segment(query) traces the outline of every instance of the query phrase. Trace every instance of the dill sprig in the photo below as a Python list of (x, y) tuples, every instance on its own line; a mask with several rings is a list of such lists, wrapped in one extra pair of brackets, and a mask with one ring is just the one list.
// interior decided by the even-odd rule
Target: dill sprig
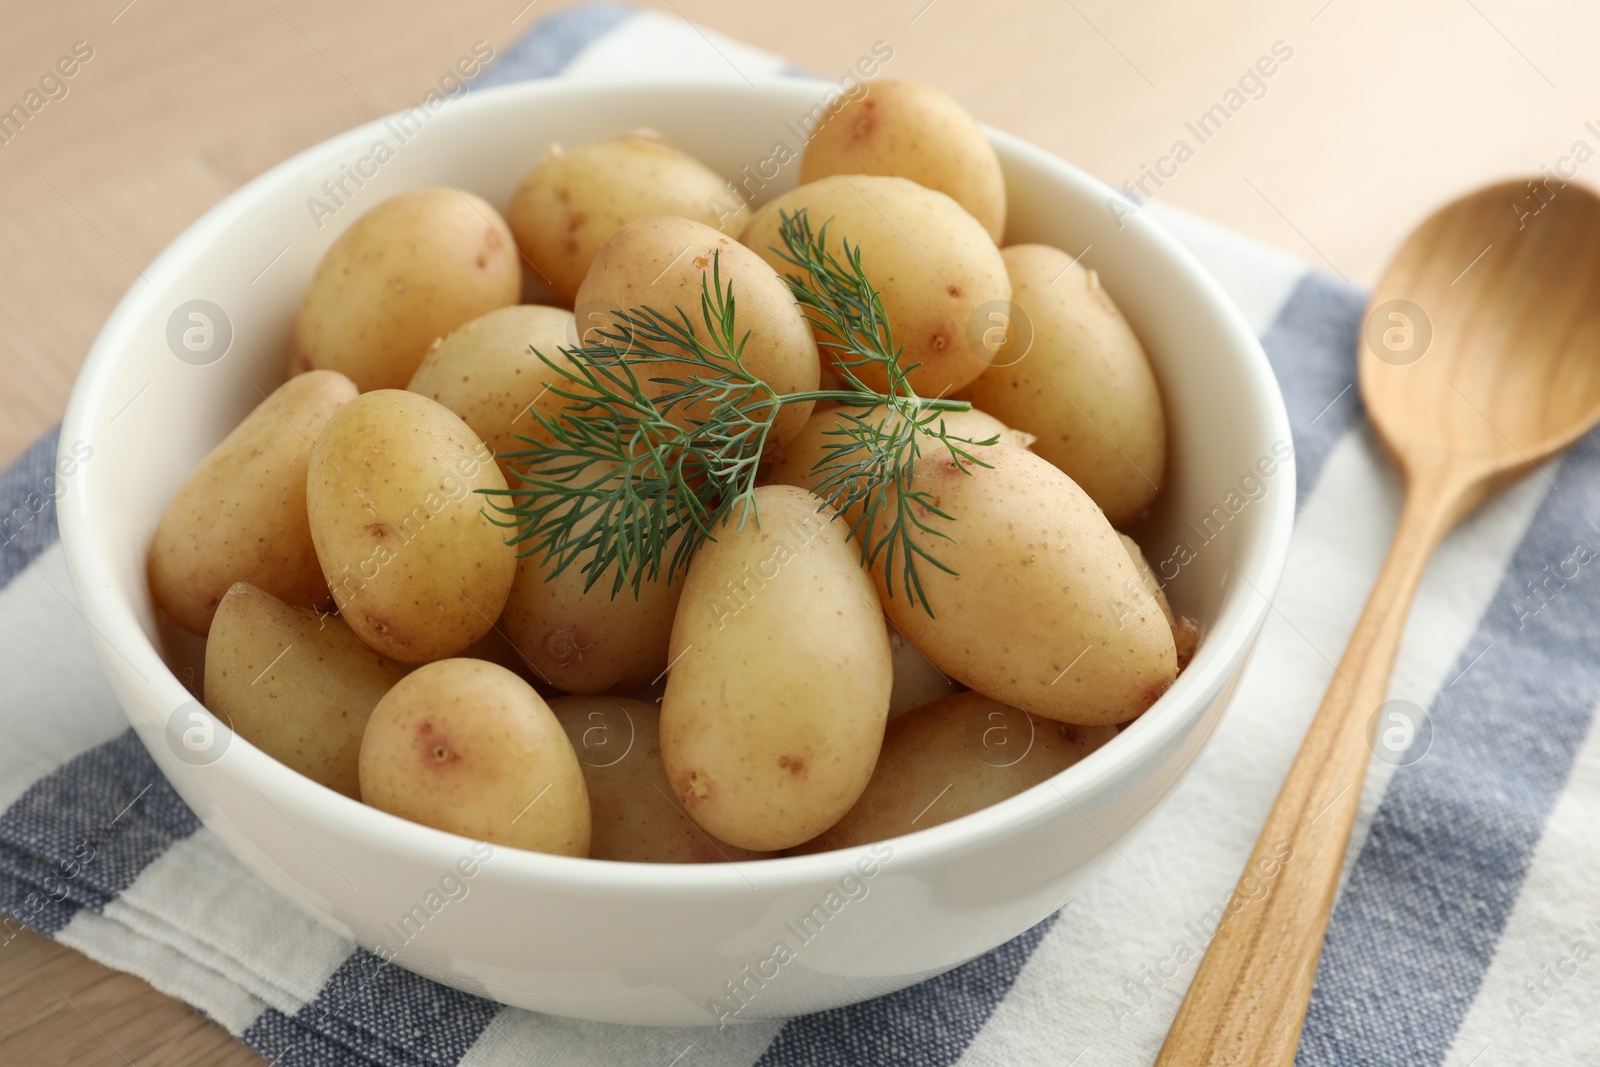
[[(924, 542), (950, 536), (928, 520), (952, 518), (911, 483), (925, 437), (945, 449), (964, 467), (983, 462), (963, 447), (989, 443), (949, 435), (941, 413), (969, 410), (969, 402), (916, 396), (900, 360), (880, 297), (862, 270), (860, 249), (842, 241), (842, 259), (826, 249), (827, 224), (814, 233), (803, 210), (782, 216), (780, 256), (798, 269), (784, 279), (802, 310), (835, 356), (844, 389), (779, 394), (742, 364), (748, 333), (738, 331), (734, 285), (722, 282), (719, 256), (702, 283), (698, 326), (687, 310), (644, 307), (613, 312), (613, 321), (586, 334), (583, 345), (560, 348), (561, 359), (533, 350), (560, 378), (550, 389), (566, 402), (556, 415), (531, 412), (547, 439), (518, 437), (528, 448), (505, 455), (520, 483), (504, 491), (485, 491), (522, 555), (540, 555), (554, 576), (577, 564), (589, 589), (610, 573), (613, 593), (686, 570), (694, 552), (736, 513), (739, 528), (757, 511), (754, 491), (758, 466), (777, 415), (788, 404), (825, 400), (838, 402), (842, 422), (815, 468), (818, 495), (851, 519), (866, 564), (881, 564), (890, 596), (897, 566), (906, 595), (931, 614), (917, 569), (920, 561), (952, 574)], [(856, 372), (868, 363), (882, 366), (890, 387), (884, 393), (869, 387)]]
[[(950, 435), (941, 417), (944, 410), (970, 410), (970, 403), (958, 409), (918, 397), (908, 378), (919, 364), (902, 364), (903, 349), (895, 345), (880, 294), (862, 268), (860, 246), (841, 239), (842, 259), (827, 248), (827, 222), (814, 234), (805, 210), (781, 214), (780, 236), (785, 248), (773, 250), (800, 271), (784, 276), (790, 290), (825, 346), (834, 349), (834, 367), (856, 396), (840, 401), (843, 425), (825, 432), (840, 439), (825, 446), (826, 455), (812, 469), (820, 479), (815, 492), (842, 513), (858, 512), (850, 531), (861, 546), (864, 563), (875, 566), (881, 557), (886, 588), (892, 597), (897, 559), (906, 595), (931, 615), (917, 567), (919, 559), (947, 573), (956, 573), (932, 554), (924, 542), (927, 538), (951, 539), (945, 531), (930, 524), (928, 518), (952, 519), (929, 492), (913, 489), (912, 480), (924, 437), (948, 450), (960, 469), (986, 464), (961, 446), (995, 444), (994, 438), (979, 442)], [(875, 392), (856, 373), (868, 364), (882, 368), (889, 384), (885, 393)]]

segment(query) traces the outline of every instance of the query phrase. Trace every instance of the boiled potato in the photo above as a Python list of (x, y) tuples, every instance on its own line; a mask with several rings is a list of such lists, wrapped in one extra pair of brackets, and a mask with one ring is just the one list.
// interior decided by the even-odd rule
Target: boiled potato
[(249, 582), (292, 604), (307, 606), (328, 600), (308, 525), (305, 485), (314, 440), (338, 408), (356, 396), (356, 387), (340, 373), (320, 371), (290, 379), (266, 398), (192, 471), (166, 509), (154, 535), (148, 558), (148, 575), (153, 598), (183, 629), (206, 635), (219, 602), (236, 580)]
[[(629, 583), (613, 594), (616, 565), (586, 591), (582, 560), (575, 561), (557, 575), (540, 551), (519, 558), (512, 587), (502, 615), (502, 627), (523, 658), (544, 681), (565, 692), (583, 694), (636, 690), (657, 681), (667, 665), (668, 644), (685, 579), (681, 572), (670, 583), (665, 568), (678, 546), (676, 540), (668, 542), (660, 575), (642, 578), (637, 592)], [(593, 519), (586, 519), (576, 528), (579, 535), (593, 525)]]
[(1071, 479), (1028, 450), (998, 444), (982, 453), (988, 468), (959, 465), (946, 454), (933, 453), (917, 463), (912, 489), (927, 494), (950, 519), (925, 512), (923, 520), (952, 540), (923, 535), (923, 543), (954, 575), (924, 564), (918, 570), (929, 605), (911, 604), (898, 566), (886, 577), (882, 558), (873, 568), (889, 619), (942, 672), (973, 689), (1041, 717), (1087, 726), (1124, 722), (1145, 710), (1177, 676), (1176, 652), (1168, 622), (1143, 587), (1138, 571), (1104, 515)]
[(401, 390), (378, 390), (350, 401), (323, 427), (308, 473), (306, 492), (311, 534), (324, 576), (345, 621), (367, 646), (403, 663), (422, 663), (456, 654), (484, 636), (503, 609), (516, 571), (515, 551), (483, 511), (491, 506), (477, 490), (507, 488), (490, 450), (456, 414), (424, 396)]
[[(949, 197), (903, 178), (865, 175), (836, 175), (799, 187), (766, 204), (753, 215), (740, 241), (766, 259), (782, 275), (798, 270), (779, 256), (781, 215), (805, 209), (814, 232), (827, 223), (828, 249), (843, 259), (842, 239), (860, 248), (862, 267), (869, 282), (879, 291), (895, 345), (902, 348), (901, 366), (918, 365), (908, 375), (917, 394), (933, 398), (966, 387), (984, 371), (993, 355), (984, 345), (985, 330), (978, 323), (992, 310), (1007, 307), (1012, 291), (1000, 253), (982, 225)], [(887, 390), (887, 376), (879, 364), (856, 367), (861, 380), (881, 392)]]
[(361, 798), (372, 806), (417, 823), (491, 843), (568, 856), (587, 856), (590, 842), (590, 810), (582, 770), (563, 729), (543, 699), (517, 675), (494, 664), (472, 659), (450, 659), (429, 664), (404, 677), (377, 703), (361, 743), (359, 763)]
[[(1155, 499), (1165, 478), (1167, 441), (1161, 397), (1153, 371), (1139, 340), (1093, 272), (1061, 250), (1041, 245), (1020, 245), (1003, 251), (1014, 303), (1011, 343), (965, 394), (974, 404), (1010, 425), (1038, 435), (1032, 450), (1068, 473), (1117, 526), (1138, 516)], [(1018, 353), (1029, 332), (1021, 316), (1031, 325), (1031, 345)]]
[(661, 763), (657, 706), (651, 702), (621, 697), (570, 696), (552, 700), (549, 706), (561, 723), (580, 761), (591, 806), (590, 858), (635, 862), (684, 863), (740, 862), (768, 856), (715, 840), (691, 821), (671, 798), (671, 789)]
[(902, 81), (876, 81), (861, 98), (844, 102), (827, 116), (806, 146), (802, 160), (800, 183), (809, 183), (832, 175), (855, 174), (899, 176), (950, 196), (982, 224), (994, 242), (999, 242), (1005, 229), (1006, 189), (999, 159), (976, 120), (954, 99), (928, 85)]
[(218, 607), (205, 650), (205, 698), (209, 708), (224, 715), (234, 731), (282, 763), (329, 788), (359, 800), (358, 758), (364, 729), (375, 705), (406, 673), (407, 668), (365, 647), (338, 617), (289, 604), (246, 582), (232, 586)]
[[(684, 218), (652, 217), (625, 224), (600, 249), (576, 297), (583, 328), (614, 323), (617, 312), (650, 307), (676, 319), (682, 308), (703, 344), (713, 337), (701, 311), (703, 287), (717, 276), (723, 288), (731, 285), (737, 309), (736, 332), (742, 344), (741, 365), (781, 395), (818, 389), (820, 363), (811, 329), (782, 278), (756, 254), (710, 226)], [(708, 373), (702, 368), (675, 362), (640, 363), (635, 370), (654, 397), (677, 389), (654, 379), (674, 379), (685, 382)], [(770, 449), (791, 438), (811, 413), (811, 402), (786, 404), (779, 412), (766, 442)], [(673, 405), (666, 414), (675, 425), (688, 426), (707, 420), (714, 405), (704, 401), (689, 406)]]
[(507, 215), (517, 243), (534, 270), (561, 298), (573, 299), (602, 244), (627, 223), (652, 216), (675, 216), (695, 220), (736, 236), (748, 218), (748, 210), (727, 181), (650, 130), (640, 130), (616, 139), (566, 150), (554, 145), (546, 158), (525, 176), (513, 196)]
[(825, 520), (817, 497), (792, 486), (772, 485), (754, 490), (760, 521), (753, 516), (740, 528), (736, 516), (717, 531), (717, 539), (700, 547), (690, 566), (672, 635), (671, 666), (661, 707), (660, 732), (664, 765), (676, 797), (698, 824), (721, 840), (749, 849), (773, 851), (809, 840), (843, 816), (867, 785), (881, 743), (892, 686), (891, 656), (884, 618), (843, 524)]
[(1156, 575), (1149, 565), (1139, 545), (1132, 537), (1119, 532), (1118, 537), (1137, 571), (1141, 586), (1155, 602), (1170, 626), (1175, 624), (1175, 619), (1167, 597)]
[(518, 255), (505, 220), (482, 198), (451, 188), (424, 188), (405, 192), (381, 203), (355, 221), (326, 251), (305, 293), (293, 328), (292, 359), (296, 369), (324, 368), (344, 372), (362, 391), (404, 388), (435, 341), (490, 310), (517, 303), (522, 288)]
[(929, 662), (910, 641), (891, 626), (889, 632), (893, 673), (893, 683), (888, 716), (892, 720), (914, 709), (957, 692), (959, 687)]
[(518, 305), (496, 309), (469, 322), (449, 334), (427, 354), (406, 388), (440, 403), (458, 415), (495, 454), (509, 486), (519, 484), (507, 454), (526, 450), (529, 446), (519, 438), (549, 441), (550, 437), (530, 414), (530, 410), (554, 419), (568, 402), (552, 390), (573, 391), (575, 384), (535, 354), (535, 350), (559, 366), (569, 363), (560, 348), (575, 343), (574, 316), (563, 309), (534, 305)]
[(1180, 671), (1186, 667), (1197, 648), (1201, 634), (1198, 621), (1186, 616), (1176, 616), (1156, 575), (1146, 560), (1136, 541), (1124, 534), (1119, 534), (1120, 538), (1139, 572), (1143, 583), (1161, 609), (1171, 628), (1176, 648), (1177, 661)]
[(862, 797), (846, 816), (827, 831), (791, 852), (810, 853), (855, 847), (936, 826), (990, 806), (1044, 782), (1106, 743), (1119, 732), (1112, 726), (1080, 726), (1037, 718), (973, 691), (950, 696), (894, 720), (888, 728), (878, 764)]

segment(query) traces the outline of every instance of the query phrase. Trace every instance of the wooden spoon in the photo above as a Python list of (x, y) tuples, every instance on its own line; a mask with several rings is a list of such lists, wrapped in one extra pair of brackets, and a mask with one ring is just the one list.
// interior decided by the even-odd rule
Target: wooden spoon
[(1360, 387), (1366, 410), (1404, 480), (1405, 502), (1391, 549), (1331, 684), (1268, 817), (1245, 872), (1256, 895), (1265, 880), (1270, 893), (1254, 903), (1238, 888), (1239, 910), (1226, 919), (1209, 946), (1156, 1062), (1164, 1066), (1293, 1064), (1370, 754), (1370, 743), (1416, 586), (1437, 543), (1462, 516), (1600, 421), (1600, 198), (1555, 179), (1498, 184), (1451, 203), (1424, 222), (1403, 245), (1372, 296), (1358, 353)]

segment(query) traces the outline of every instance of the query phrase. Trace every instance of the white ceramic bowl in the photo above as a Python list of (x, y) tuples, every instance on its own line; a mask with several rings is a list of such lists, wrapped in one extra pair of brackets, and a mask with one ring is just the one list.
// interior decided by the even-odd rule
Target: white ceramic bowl
[[(1006, 941), (1059, 909), (1104, 862), (1110, 850), (1173, 786), (1214, 729), (1262, 623), (1283, 568), (1295, 496), (1291, 463), (1208, 544), (1185, 525), (1211, 515), (1248, 471), (1291, 439), (1280, 394), (1258, 343), (1215, 282), (1175, 241), (1140, 215), (1118, 227), (1106, 205), (1111, 190), (1056, 158), (999, 132), (991, 135), (1008, 175), (1009, 239), (1083, 250), (1146, 343), (1165, 393), (1172, 445), (1169, 484), (1143, 534), (1157, 564), (1181, 541), (1198, 549), (1169, 584), (1174, 604), (1205, 623), (1206, 640), (1175, 686), (1117, 739), (1052, 780), (981, 812), (867, 850), (730, 865), (643, 865), (570, 859), (501, 848), (475, 869), (462, 900), (428, 896), (470, 850), (466, 839), (403, 821), (315, 785), (222, 729), (223, 757), (201, 766), (175, 738), (195, 706), (163, 649), (145, 580), (144, 555), (164, 505), (206, 452), (281, 380), (293, 312), (317, 261), (339, 231), (383, 198), (411, 187), (452, 183), (502, 205), (549, 140), (580, 144), (650, 125), (723, 174), (756, 173), (779, 141), (796, 147), (796, 131), (827, 85), (777, 78), (756, 84), (539, 82), (468, 94), (429, 116), (403, 145), (394, 125), (375, 123), (334, 138), (266, 173), (206, 213), (148, 268), (106, 324), (77, 383), (60, 440), (92, 442), (96, 455), (59, 513), (65, 555), (105, 667), (137, 732), (177, 791), (235, 855), (326, 926), (431, 978), (504, 1003), (573, 1017), (644, 1024), (703, 1024), (738, 1006), (740, 1019), (784, 1017), (859, 1001), (943, 972)], [(232, 327), (231, 348), (216, 362), (178, 359), (168, 341), (169, 323), (191, 299), (221, 307)], [(794, 184), (796, 163), (761, 191), (763, 199)], [(395, 150), (387, 161), (361, 163), (380, 139)], [(351, 172), (344, 190), (335, 206), (322, 186)], [(316, 220), (308, 202), (313, 196), (337, 211)]]

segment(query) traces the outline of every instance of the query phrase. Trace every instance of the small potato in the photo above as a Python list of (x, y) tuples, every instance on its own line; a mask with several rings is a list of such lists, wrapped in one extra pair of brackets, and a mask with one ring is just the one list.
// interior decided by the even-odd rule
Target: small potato
[(949, 195), (977, 219), (996, 243), (1002, 239), (1006, 216), (1006, 189), (999, 159), (975, 118), (951, 97), (928, 85), (902, 81), (876, 81), (861, 98), (841, 103), (824, 121), (805, 148), (800, 175), (801, 184), (840, 174), (894, 175)]
[(1156, 575), (1150, 567), (1137, 543), (1126, 534), (1118, 534), (1140, 574), (1143, 583), (1160, 607), (1172, 630), (1177, 654), (1177, 662), (1180, 671), (1186, 667), (1197, 648), (1201, 634), (1198, 621), (1186, 616), (1176, 616)]
[(1080, 726), (1040, 719), (975, 692), (952, 695), (894, 720), (888, 728), (879, 760), (867, 789), (849, 814), (820, 836), (791, 851), (795, 855), (850, 848), (937, 826), (990, 806), (1048, 780), (1110, 740), (1118, 731), (1112, 726)]
[(311, 533), (322, 572), (348, 626), (368, 647), (404, 663), (423, 663), (457, 654), (485, 635), (503, 609), (516, 569), (515, 550), (505, 542), (503, 530), (488, 519), (480, 489), (505, 490), (506, 485), (490, 451), (461, 419), (441, 405), (418, 394), (400, 390), (379, 390), (353, 399), (322, 429), (308, 473), (306, 494)]
[(582, 768), (591, 807), (590, 858), (632, 862), (677, 863), (740, 862), (769, 856), (717, 841), (696, 825), (671, 798), (670, 784), (662, 767), (658, 725), (659, 710), (654, 703), (621, 697), (571, 696), (552, 700), (549, 705), (566, 732)]
[[(1038, 435), (1032, 450), (1068, 473), (1118, 526), (1143, 513), (1159, 492), (1165, 476), (1167, 442), (1162, 402), (1155, 376), (1139, 340), (1097, 278), (1065, 252), (1042, 245), (1020, 245), (1002, 252), (1013, 290), (1012, 340), (965, 395), (976, 405), (1012, 426)], [(1019, 311), (1031, 325), (1032, 344), (1020, 353), (1013, 350), (1029, 332), (1020, 324)]]
[(234, 730), (273, 758), (329, 788), (359, 800), (358, 759), (362, 736), (371, 712), (383, 695), (406, 674), (407, 668), (368, 649), (338, 617), (291, 605), (246, 582), (232, 586), (218, 607), (205, 650), (205, 700), (209, 707), (225, 716)]
[(345, 373), (363, 391), (404, 388), (435, 341), (490, 310), (517, 303), (521, 290), (520, 262), (507, 224), (485, 200), (453, 188), (420, 188), (382, 202), (354, 222), (328, 249), (305, 292), (294, 326), (291, 365), (297, 369), (326, 368)]
[(773, 485), (754, 490), (760, 517), (726, 523), (692, 560), (672, 634), (672, 664), (662, 701), (660, 725), (663, 762), (676, 797), (698, 824), (720, 839), (745, 848), (772, 852), (811, 839), (844, 815), (866, 786), (881, 743), (892, 687), (892, 664), (886, 625), (844, 526), (818, 515), (819, 499), (796, 487)]
[(1158, 606), (1169, 625), (1175, 625), (1175, 618), (1165, 593), (1158, 579), (1146, 560), (1139, 545), (1132, 537), (1119, 532), (1118, 537), (1133, 563), (1138, 573), (1141, 585)]
[(1127, 721), (1144, 711), (1177, 677), (1176, 651), (1168, 622), (1145, 590), (1136, 567), (1101, 511), (1065, 474), (1027, 450), (998, 444), (982, 454), (989, 467), (962, 468), (947, 455), (933, 454), (917, 464), (912, 489), (929, 494), (949, 519), (926, 513), (923, 520), (952, 540), (923, 535), (923, 543), (954, 575), (925, 564), (918, 569), (933, 617), (922, 604), (911, 604), (897, 563), (890, 592), (881, 558), (873, 570), (889, 618), (939, 670), (973, 689), (1038, 716), (1081, 725), (1104, 725)]
[[(1007, 307), (1012, 294), (1003, 259), (983, 226), (950, 197), (903, 178), (865, 175), (836, 175), (799, 187), (766, 204), (753, 215), (740, 240), (784, 275), (798, 270), (779, 256), (781, 215), (805, 209), (814, 234), (827, 222), (827, 248), (842, 260), (844, 239), (860, 250), (863, 273), (880, 295), (903, 366), (918, 365), (908, 376), (919, 396), (942, 396), (969, 385), (988, 365), (993, 353), (986, 347), (984, 323)], [(887, 375), (873, 363), (855, 368), (862, 380), (880, 392), (887, 390)], [(824, 358), (836, 359), (834, 351), (823, 345)]]
[(959, 687), (929, 662), (907, 639), (891, 626), (889, 632), (893, 670), (893, 685), (888, 716), (892, 720), (916, 708), (957, 692)]
[[(713, 335), (702, 314), (702, 292), (708, 283), (731, 286), (737, 309), (736, 332), (742, 342), (741, 365), (781, 395), (818, 389), (820, 362), (810, 326), (780, 275), (752, 251), (710, 226), (684, 218), (654, 217), (632, 222), (621, 228), (601, 247), (576, 297), (583, 329), (614, 324), (618, 312), (649, 307), (677, 319), (679, 309), (686, 313), (699, 338), (709, 344)], [(655, 397), (682, 387), (665, 385), (660, 379), (687, 381), (707, 373), (703, 368), (676, 362), (639, 363), (635, 370)], [(793, 436), (811, 413), (811, 402), (787, 404), (779, 412), (767, 440), (772, 449)], [(686, 426), (707, 420), (714, 405), (703, 401), (692, 406), (671, 406), (666, 415), (675, 425)]]
[(290, 379), (264, 400), (194, 469), (170, 502), (155, 532), (148, 558), (148, 575), (154, 600), (184, 629), (205, 636), (221, 599), (235, 581), (247, 581), (292, 604), (306, 606), (326, 602), (327, 594), (308, 523), (305, 488), (313, 441), (340, 406), (358, 395), (355, 386), (340, 373), (322, 370)]
[(372, 806), (417, 823), (491, 843), (568, 856), (587, 856), (590, 842), (590, 810), (583, 775), (571, 744), (545, 701), (517, 675), (494, 664), (472, 659), (451, 659), (429, 664), (406, 676), (380, 700), (369, 721), (359, 752), (361, 798)]
[(519, 248), (537, 274), (563, 299), (573, 299), (602, 244), (627, 223), (653, 216), (674, 216), (695, 220), (736, 236), (748, 219), (748, 209), (724, 179), (650, 130), (641, 130), (613, 140), (564, 150), (557, 146), (523, 178), (509, 205), (508, 218)]
[(519, 484), (506, 454), (529, 448), (520, 438), (550, 440), (529, 410), (554, 418), (568, 401), (552, 391), (552, 387), (571, 391), (573, 383), (536, 355), (534, 350), (561, 366), (568, 362), (560, 349), (576, 342), (573, 314), (562, 309), (535, 305), (515, 305), (488, 312), (453, 331), (430, 351), (405, 388), (435, 400), (458, 415), (494, 453), (509, 486)]
[[(540, 677), (559, 690), (580, 694), (633, 691), (654, 683), (665, 670), (674, 617), (685, 582), (682, 572), (669, 584), (664, 570), (657, 579), (643, 579), (637, 594), (629, 584), (613, 593), (613, 569), (586, 591), (582, 563), (574, 563), (553, 578), (554, 567), (545, 563), (541, 553), (518, 558), (515, 578), (501, 620), (505, 634)], [(677, 547), (674, 540), (664, 552), (668, 560)]]

